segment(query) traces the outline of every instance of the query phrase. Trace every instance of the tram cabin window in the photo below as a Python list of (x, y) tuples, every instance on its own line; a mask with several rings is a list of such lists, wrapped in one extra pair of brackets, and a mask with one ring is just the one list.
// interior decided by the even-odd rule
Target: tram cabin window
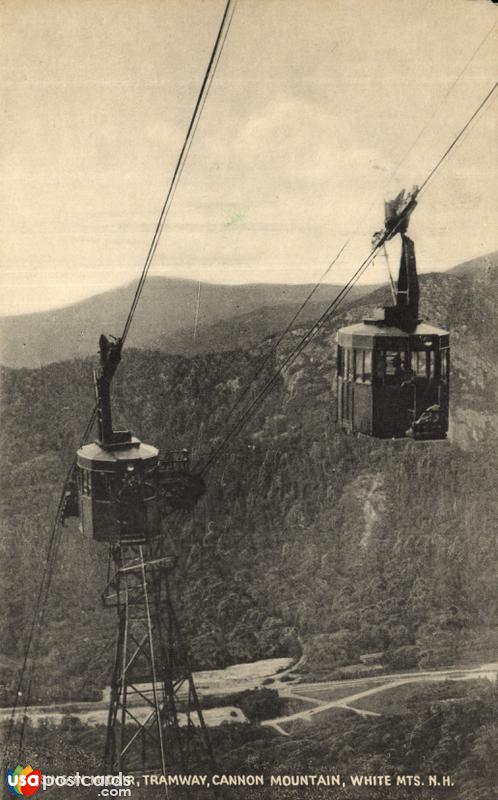
[(355, 381), (358, 383), (371, 383), (372, 352), (368, 350), (355, 350)]
[(342, 352), (341, 373), (342, 379), (346, 380), (348, 372), (349, 351), (345, 347)]
[(412, 369), (416, 377), (423, 378), (427, 377), (426, 351), (418, 351), (412, 353)]
[(392, 379), (403, 381), (414, 376), (410, 367), (410, 360), (407, 351), (391, 351), (381, 351), (376, 354), (376, 364), (375, 373), (377, 380), (382, 381), (386, 379), (392, 382)]
[(406, 359), (405, 353), (396, 351), (386, 351), (385, 357), (386, 365), (386, 376), (397, 376), (404, 371)]
[(104, 501), (109, 500), (109, 490), (108, 477), (106, 473), (100, 472), (94, 472), (92, 480), (92, 494), (95, 500)]
[(348, 381), (352, 381), (354, 374), (354, 354), (351, 348), (346, 348), (346, 377)]
[(440, 378), (443, 383), (446, 383), (448, 379), (448, 351), (443, 349), (440, 353)]
[(380, 351), (375, 354), (375, 377), (378, 382), (383, 382), (386, 368), (385, 353)]
[(338, 373), (345, 381), (351, 373), (352, 365), (352, 353), (350, 349), (343, 347), (339, 347), (338, 366)]
[[(416, 377), (425, 379), (434, 380), (437, 374), (436, 352), (429, 350), (418, 351), (412, 355), (412, 368), (416, 376)], [(445, 368), (441, 369), (441, 373), (446, 377), (446, 363)], [(445, 354), (445, 362), (446, 360), (446, 352)]]
[(359, 383), (363, 383), (363, 352), (360, 350), (354, 350), (354, 378), (355, 382)]
[(91, 474), (89, 470), (84, 469), (82, 472), (82, 493), (86, 496), (90, 496), (91, 492)]
[(371, 383), (372, 371), (372, 351), (368, 350), (364, 350), (363, 367), (363, 381), (366, 383)]
[(433, 351), (429, 351), (426, 353), (428, 364), (428, 371), (429, 375), (428, 376), (431, 381), (436, 377), (436, 353)]
[(156, 497), (156, 469), (152, 468), (145, 471), (143, 481), (143, 495), (144, 499), (150, 499)]

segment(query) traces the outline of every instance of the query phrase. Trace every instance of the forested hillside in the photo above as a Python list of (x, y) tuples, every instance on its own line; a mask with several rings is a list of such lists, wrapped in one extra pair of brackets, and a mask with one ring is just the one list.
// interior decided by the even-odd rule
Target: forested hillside
[[(496, 340), (498, 271), (492, 269), (479, 277), (431, 275), (422, 278), (422, 316), (452, 329), (452, 428), (449, 442), (425, 443), (380, 441), (344, 434), (335, 427), (335, 329), (386, 299), (383, 289), (352, 305), (326, 327), (283, 374), (276, 387), (241, 434), (207, 474), (208, 491), (191, 516), (170, 526), (169, 536), (182, 561), (174, 582), (179, 611), (198, 668), (282, 654), (306, 655), (305, 669), (329, 674), (370, 651), (384, 651), (392, 668), (427, 667), (496, 656), (496, 545), (498, 440), (498, 368)], [(56, 363), (37, 370), (2, 370), (2, 479), (4, 504), (1, 561), (3, 657), (0, 678), (7, 703), (33, 609), (51, 523), (64, 475), (94, 401), (90, 359)], [(229, 409), (252, 372), (272, 346), (268, 340), (255, 348), (186, 358), (135, 350), (126, 351), (114, 385), (116, 421), (130, 426), (139, 437), (162, 447), (189, 447), (198, 464), (227, 431)], [(108, 680), (115, 616), (99, 608), (107, 557), (106, 548), (84, 538), (73, 521), (64, 532), (41, 648), (35, 693), (38, 699), (90, 696)], [(272, 371), (303, 331), (295, 330), (265, 368)]]

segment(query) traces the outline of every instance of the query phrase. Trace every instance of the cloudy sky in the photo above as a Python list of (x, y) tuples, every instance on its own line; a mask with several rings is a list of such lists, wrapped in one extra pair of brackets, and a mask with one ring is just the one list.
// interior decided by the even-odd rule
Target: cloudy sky
[[(348, 237), (352, 241), (328, 277), (329, 282), (345, 281), (368, 252), (372, 233), (382, 225), (383, 198), (422, 180), (495, 82), (498, 65), (496, 38), (497, 6), (487, 0), (239, 0), (225, 47), (151, 272), (157, 274), (231, 283), (263, 281), (313, 283)], [(0, 278), (0, 313), (21, 313), (63, 305), (138, 278), (223, 12), (224, 0), (3, 0), (2, 92)], [(496, 248), (497, 181), (496, 136), (496, 94), (428, 187), (411, 222), (421, 271), (441, 270)], [(366, 278), (371, 282), (386, 279), (381, 258)]]

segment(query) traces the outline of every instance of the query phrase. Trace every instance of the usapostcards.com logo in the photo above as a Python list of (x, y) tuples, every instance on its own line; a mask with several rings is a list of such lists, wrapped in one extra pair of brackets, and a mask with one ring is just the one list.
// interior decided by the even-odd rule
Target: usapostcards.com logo
[(35, 770), (29, 765), (24, 768), (18, 764), (15, 770), (9, 769), (6, 776), (7, 785), (10, 792), (16, 796), (29, 797), (34, 795), (41, 786), (42, 778), (40, 770)]

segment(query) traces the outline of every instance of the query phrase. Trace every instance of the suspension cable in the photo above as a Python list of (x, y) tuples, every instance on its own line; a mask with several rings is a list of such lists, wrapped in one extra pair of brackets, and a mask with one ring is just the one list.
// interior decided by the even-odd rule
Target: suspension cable
[(390, 285), (393, 302), (396, 303), (396, 283), (392, 274), (391, 269), (389, 257), (387, 249), (384, 242), (382, 249), (382, 255), (385, 261), (386, 266)]
[[(32, 687), (37, 665), (32, 654), (38, 652), (40, 634), (44, 618), (54, 570), (62, 535), (62, 528), (61, 524), (66, 500), (66, 487), (72, 478), (77, 460), (73, 459), (65, 479), (59, 501), (49, 541), (46, 560), (37, 596), (35, 609), (25, 648), (23, 660), (16, 688), (14, 702), (9, 719), (6, 741), (2, 764), (5, 763), (8, 747), (12, 737), (14, 722), (20, 700), (23, 696), (23, 688), (25, 675), (28, 668), (28, 662), (31, 654), (32, 662), (27, 685), (23, 700), (23, 713), (19, 743), (19, 758), (21, 753), (25, 730), (27, 711), (30, 705), (32, 691)], [(96, 415), (95, 407), (80, 439), (80, 446), (86, 441), (94, 422)]]
[(377, 249), (377, 245), (358, 268), (354, 274), (315, 323), (308, 330), (295, 347), (260, 390), (249, 405), (243, 412), (241, 416), (227, 433), (220, 444), (216, 446), (198, 471), (202, 474), (211, 466), (225, 448), (228, 443), (246, 424), (252, 413), (275, 385), (277, 380), (286, 367), (290, 364), (322, 326), (333, 310), (337, 307), (369, 265)]
[[(125, 342), (151, 265), (181, 176), (203, 111), (230, 28), (238, 0), (227, 0), (213, 48), (187, 131), (160, 214), (122, 333), (121, 342)], [(65, 479), (49, 541), (47, 556), (36, 600), (36, 606), (28, 636), (18, 680), (16, 694), (9, 721), (4, 753), (2, 763), (5, 763), (13, 731), (14, 722), (29, 662), (31, 658), (31, 672), (27, 686), (19, 744), (19, 752), (22, 748), (26, 721), (26, 713), (30, 703), (33, 678), (35, 672), (34, 661), (38, 648), (40, 635), (61, 537), (61, 525), (66, 499), (66, 488), (72, 479), (76, 463), (74, 458)], [(80, 446), (87, 440), (98, 413), (96, 405), (91, 414), (80, 442)]]
[[(46, 604), (53, 574), (53, 569), (60, 541), (60, 523), (62, 510), (65, 499), (65, 492), (63, 491), (60, 497), (53, 527), (50, 536), (45, 565), (35, 603), (35, 610), (26, 642), (22, 664), (17, 683), (14, 701), (9, 719), (4, 751), (1, 764), (5, 766), (9, 746), (12, 736), (15, 717), (19, 703), (23, 693), (24, 679), (28, 666), (28, 662), (33, 649), (37, 652), (39, 635), (43, 621)], [(25, 698), (23, 699), (24, 711), (19, 750), (21, 750), (27, 709), (31, 695), (31, 690), (33, 669), (27, 686)], [(66, 476), (66, 483), (70, 479), (73, 468), (73, 463)]]
[(274, 353), (285, 338), (304, 309), (318, 290), (326, 277), (349, 244), (352, 237), (349, 237), (344, 243), (322, 274), (311, 290), (302, 302), (287, 324), (285, 328), (279, 335), (276, 341), (257, 367), (252, 374), (246, 387), (238, 396), (229, 410), (227, 417), (228, 420), (237, 408), (246, 397), (256, 379), (261, 373), (268, 362)]
[(478, 115), (481, 110), (487, 103), (495, 91), (498, 85), (498, 80), (492, 87), (486, 95), (472, 115), (446, 150), (429, 173), (420, 187), (420, 192), (422, 192), (435, 173), (460, 140), (471, 124)]
[(125, 324), (121, 338), (122, 343), (126, 340), (136, 308), (138, 303), (167, 218), (175, 192), (185, 165), (186, 161), (212, 82), (215, 73), (222, 53), (235, 11), (237, 0), (227, 0), (221, 23), (193, 112), (187, 131), (160, 214), (135, 293)]
[(401, 165), (409, 156), (418, 143), (429, 126), (435, 117), (438, 111), (445, 102), (454, 89), (489, 37), (495, 28), (496, 24), (494, 21), (492, 26), (475, 49), (447, 90), (441, 100), (436, 106), (424, 124), (407, 151), (403, 156), (396, 166), (394, 175), (397, 173)]

